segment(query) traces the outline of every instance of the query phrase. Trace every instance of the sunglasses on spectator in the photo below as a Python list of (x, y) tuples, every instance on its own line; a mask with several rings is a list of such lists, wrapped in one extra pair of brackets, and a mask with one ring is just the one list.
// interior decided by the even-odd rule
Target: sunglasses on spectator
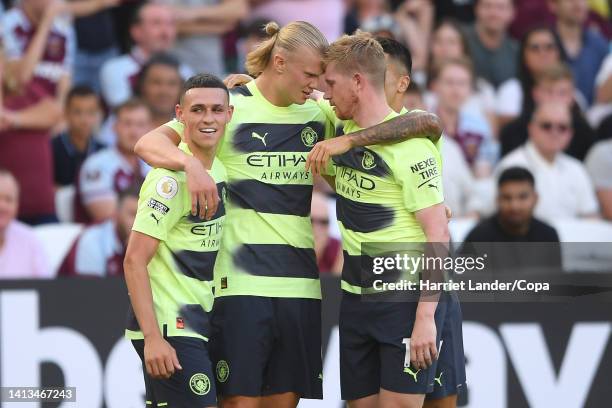
[(554, 43), (542, 43), (540, 44), (536, 43), (532, 43), (534, 44), (529, 44), (528, 47), (527, 47), (529, 51), (539, 52), (544, 51), (552, 51), (556, 48)]
[(543, 130), (549, 132), (553, 130), (560, 133), (565, 133), (569, 132), (571, 128), (569, 124), (563, 123), (555, 123), (548, 121), (543, 121), (538, 123), (538, 126)]
[(312, 224), (315, 225), (323, 225), (325, 226), (329, 224), (329, 219), (327, 218), (323, 218), (311, 217)]

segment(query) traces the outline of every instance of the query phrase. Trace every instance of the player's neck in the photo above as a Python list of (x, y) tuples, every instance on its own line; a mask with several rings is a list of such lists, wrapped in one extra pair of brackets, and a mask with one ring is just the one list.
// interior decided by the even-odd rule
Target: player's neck
[(361, 95), (354, 114), (353, 119), (359, 127), (364, 128), (374, 126), (384, 121), (384, 120), (392, 111), (387, 102), (384, 93), (377, 93), (373, 92), (371, 93)]
[(216, 150), (216, 146), (211, 148), (202, 148), (196, 145), (189, 141), (188, 140), (187, 144), (190, 150), (194, 157), (200, 161), (205, 169), (211, 170), (212, 166), (215, 156)]
[(276, 78), (271, 74), (264, 71), (256, 80), (255, 78), (255, 84), (265, 99), (272, 104), (279, 107), (285, 107), (289, 106), (294, 103), (284, 95), (278, 86), (278, 82)]

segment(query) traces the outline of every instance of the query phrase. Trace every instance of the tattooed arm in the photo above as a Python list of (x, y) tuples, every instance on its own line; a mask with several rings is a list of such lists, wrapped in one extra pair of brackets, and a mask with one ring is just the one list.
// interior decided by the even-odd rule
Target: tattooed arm
[(407, 139), (418, 137), (427, 137), (434, 142), (438, 141), (441, 136), (443, 128), (440, 119), (434, 114), (423, 111), (415, 111), (400, 115), (395, 118), (372, 127), (347, 135), (351, 140), (351, 147), (356, 147), (387, 143), (401, 142)]
[(400, 115), (395, 118), (366, 129), (320, 142), (315, 145), (307, 157), (306, 170), (311, 169), (314, 174), (320, 174), (325, 167), (330, 157), (342, 154), (354, 147), (359, 147), (384, 143), (395, 143), (417, 137), (426, 137), (435, 142), (439, 140), (443, 130), (441, 120), (434, 114), (423, 111), (413, 111)]

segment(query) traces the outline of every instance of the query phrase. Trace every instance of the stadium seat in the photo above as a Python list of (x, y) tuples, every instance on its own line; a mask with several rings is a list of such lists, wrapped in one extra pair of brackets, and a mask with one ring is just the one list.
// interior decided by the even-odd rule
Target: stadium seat
[(58, 269), (71, 247), (83, 228), (82, 224), (49, 224), (35, 227), (35, 232), (42, 243), (51, 268), (55, 276)]

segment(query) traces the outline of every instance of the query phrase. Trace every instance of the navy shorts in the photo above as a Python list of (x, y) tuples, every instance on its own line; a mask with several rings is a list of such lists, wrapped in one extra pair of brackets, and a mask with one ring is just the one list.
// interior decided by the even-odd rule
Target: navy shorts
[(146, 406), (154, 408), (160, 407), (173, 408), (197, 408), (212, 407), (217, 406), (216, 389), (207, 343), (203, 340), (191, 337), (168, 337), (165, 338), (176, 351), (182, 370), (178, 370), (168, 379), (153, 379), (147, 373), (144, 364), (144, 340), (132, 340), (132, 343), (143, 363), (144, 378), (146, 393)]
[(462, 333), (462, 316), (460, 304), (455, 293), (448, 294), (448, 303), (441, 336), (441, 342), (436, 372), (434, 379), (434, 388), (432, 392), (427, 394), (426, 399), (437, 399), (456, 394), (462, 391), (466, 383), (466, 377), (465, 362)]
[(322, 399), (321, 318), (321, 301), (316, 299), (288, 298), (273, 298), (253, 296), (227, 296), (215, 299), (211, 323), (210, 351), (215, 370), (219, 395), (224, 396), (262, 396), (288, 392), (297, 393), (300, 398)]
[[(439, 360), (435, 360), (432, 366), (425, 370), (417, 370), (410, 366), (410, 357), (409, 344), (416, 314), (417, 302), (392, 302), (364, 300), (360, 296), (344, 292), (340, 310), (340, 349), (341, 393), (344, 400), (355, 400), (379, 393), (380, 388), (394, 392), (408, 394), (425, 394), (435, 391), (434, 387)], [(450, 297), (443, 294), (436, 310), (435, 315), (438, 348), (446, 346), (451, 350), (459, 349), (445, 343), (443, 338), (445, 323), (450, 305)], [(461, 334), (454, 339), (461, 340)]]

